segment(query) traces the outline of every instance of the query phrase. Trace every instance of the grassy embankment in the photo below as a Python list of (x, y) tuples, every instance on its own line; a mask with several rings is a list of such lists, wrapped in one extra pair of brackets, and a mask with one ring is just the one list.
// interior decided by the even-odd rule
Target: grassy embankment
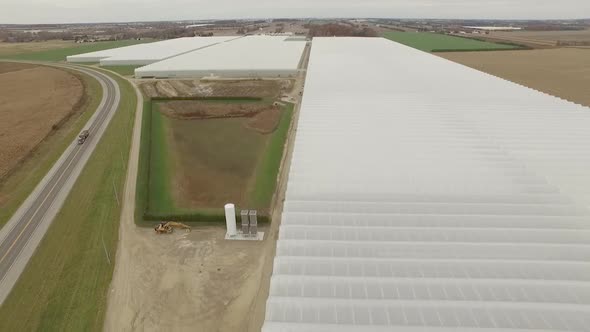
[(119, 225), (120, 209), (114, 194), (114, 187), (121, 196), (124, 186), (136, 101), (134, 89), (127, 81), (117, 78), (122, 94), (121, 104), (104, 135), (80, 176), (55, 220), (9, 296), (0, 308), (0, 326), (7, 331), (102, 331), (108, 288), (112, 277)]
[[(167, 118), (156, 109), (157, 104), (147, 101), (144, 106), (140, 159), (136, 203), (136, 222), (141, 224), (150, 221), (171, 220), (213, 222), (223, 220), (223, 211), (219, 208), (209, 207), (191, 208), (183, 207), (181, 203), (175, 200), (172, 194), (173, 178), (182, 166), (176, 165), (174, 154), (170, 149), (168, 138), (175, 135), (170, 133), (171, 127), (186, 134), (190, 141), (191, 155), (197, 156), (193, 162), (199, 164), (198, 158), (207, 159), (207, 166), (216, 169), (231, 169), (229, 177), (235, 177), (235, 181), (252, 176), (246, 192), (245, 205), (268, 210), (274, 193), (281, 159), (293, 112), (293, 105), (289, 104), (284, 107), (279, 123), (275, 131), (266, 137), (244, 128), (240, 119), (218, 119), (202, 120), (194, 122)], [(219, 188), (205, 188), (198, 188), (205, 192), (219, 191)], [(266, 221), (267, 217), (262, 215), (261, 220)], [(227, 100), (233, 103), (240, 100)], [(220, 178), (219, 182), (228, 181)]]
[(126, 65), (122, 66), (102, 66), (101, 68), (109, 70), (118, 73), (119, 75), (126, 76), (133, 76), (136, 68), (140, 67), (142, 66), (130, 65)]
[(33, 190), (65, 150), (72, 142), (96, 110), (102, 98), (102, 90), (99, 83), (95, 80), (87, 76), (77, 72), (71, 71), (81, 79), (85, 88), (85, 106), (64, 123), (59, 129), (52, 131), (50, 135), (37, 147), (30, 157), (25, 160), (16, 170), (0, 183), (0, 197), (4, 198), (0, 203), (0, 226), (4, 225)]
[(427, 52), (444, 52), (467, 51), (484, 51), (521, 49), (522, 47), (516, 45), (495, 43), (477, 40), (475, 39), (458, 37), (435, 33), (421, 32), (385, 32), (384, 37), (393, 41)]
[[(63, 44), (56, 44), (56, 48), (39, 51), (32, 49), (21, 48), (22, 52), (20, 53), (12, 53), (5, 49), (5, 54), (0, 54), (0, 59), (9, 59), (25, 61), (45, 61), (52, 62), (65, 61), (67, 56), (121, 47), (142, 43), (150, 42), (154, 40), (145, 39), (140, 41), (136, 40), (129, 40), (109, 41), (90, 43), (73, 44), (69, 47), (63, 47)], [(15, 43), (15, 48), (19, 46), (19, 44)]]

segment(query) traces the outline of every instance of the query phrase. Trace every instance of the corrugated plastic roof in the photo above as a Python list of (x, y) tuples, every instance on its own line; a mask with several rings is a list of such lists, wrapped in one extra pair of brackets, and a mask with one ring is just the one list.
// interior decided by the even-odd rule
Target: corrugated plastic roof
[(381, 38), (314, 38), (286, 194), (263, 331), (470, 331), (482, 329), (489, 331), (590, 331), (590, 113), (589, 109)]
[(135, 70), (136, 77), (191, 77), (215, 75), (224, 76), (275, 76), (282, 75), (287, 76), (296, 73), (306, 42), (302, 41), (285, 41), (286, 36), (270, 36), (249, 36), (188, 53), (142, 67)]
[(185, 37), (150, 43), (140, 44), (100, 51), (76, 55), (67, 57), (67, 62), (100, 62), (101, 65), (109, 65), (113, 66), (124, 65), (145, 65), (174, 56), (213, 45), (218, 43), (227, 41), (239, 37)]

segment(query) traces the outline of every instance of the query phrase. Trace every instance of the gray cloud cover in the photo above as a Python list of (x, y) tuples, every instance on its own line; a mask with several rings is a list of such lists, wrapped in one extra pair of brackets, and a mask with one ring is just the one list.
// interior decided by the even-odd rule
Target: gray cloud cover
[(530, 19), (553, 18), (590, 18), (590, 0), (422, 0), (241, 0), (216, 0), (212, 1), (194, 0), (0, 0), (0, 23), (59, 23), (167, 20), (241, 18), (290, 17), (388, 17), (411, 18), (491, 18), (502, 19), (517, 18)]

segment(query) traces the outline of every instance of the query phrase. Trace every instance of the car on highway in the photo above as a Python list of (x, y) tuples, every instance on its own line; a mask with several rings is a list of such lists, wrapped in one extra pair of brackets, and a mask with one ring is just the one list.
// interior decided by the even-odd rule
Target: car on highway
[(87, 130), (83, 130), (78, 137), (78, 145), (82, 145), (88, 137), (89, 135), (89, 131)]

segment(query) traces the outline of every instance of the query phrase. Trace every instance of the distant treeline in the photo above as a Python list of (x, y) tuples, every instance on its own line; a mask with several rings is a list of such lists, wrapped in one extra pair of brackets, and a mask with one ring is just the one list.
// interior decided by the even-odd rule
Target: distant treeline
[(374, 37), (378, 36), (377, 32), (373, 29), (368, 27), (356, 27), (349, 24), (331, 23), (325, 24), (307, 24), (303, 26), (309, 29), (308, 37), (344, 36), (369, 37)]

